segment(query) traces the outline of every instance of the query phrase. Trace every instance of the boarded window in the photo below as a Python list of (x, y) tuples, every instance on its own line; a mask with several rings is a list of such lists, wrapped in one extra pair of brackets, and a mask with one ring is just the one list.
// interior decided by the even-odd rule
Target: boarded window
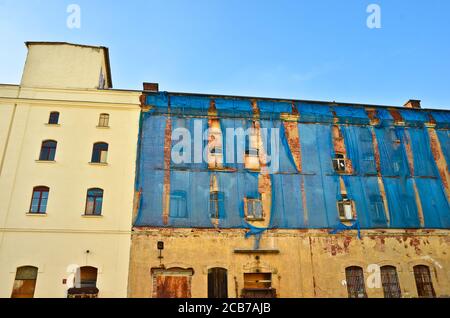
[(54, 161), (56, 152), (57, 142), (53, 140), (47, 140), (42, 142), (39, 158), (40, 161)]
[(109, 127), (109, 114), (103, 113), (104, 114), (100, 114), (99, 119), (99, 121), (98, 126), (101, 127)]
[(38, 213), (45, 214), (46, 212), (47, 205), (49, 193), (49, 188), (44, 186), (41, 186), (33, 188), (32, 198), (30, 206), (30, 213)]
[(92, 188), (87, 191), (87, 197), (86, 201), (85, 214), (88, 215), (101, 215), (102, 211), (103, 197), (103, 190), (98, 188)]
[(429, 267), (424, 265), (418, 265), (414, 267), (414, 273), (418, 294), (419, 298), (432, 298), (436, 297), (431, 278)]
[(154, 285), (153, 294), (154, 298), (191, 298), (191, 278), (194, 273), (192, 269), (172, 268), (166, 269), (156, 268), (152, 269), (153, 281), (153, 287)]
[(348, 294), (349, 298), (367, 298), (365, 287), (364, 276), (362, 267), (353, 266), (351, 267), (347, 267), (345, 271), (346, 271), (346, 279)]
[(386, 298), (401, 298), (401, 291), (398, 278), (397, 272), (395, 267), (393, 266), (384, 266), (382, 267), (381, 268), (381, 277), (384, 294), (385, 299)]
[(12, 293), (11, 298), (33, 298), (34, 296), (35, 289), (38, 271), (38, 268), (30, 266), (25, 266), (17, 268), (16, 275), (15, 279)]
[(107, 163), (107, 159), (108, 149), (109, 148), (107, 143), (100, 142), (94, 144), (93, 149), (91, 161), (93, 163)]
[(222, 268), (212, 268), (208, 270), (208, 298), (227, 298), (228, 296), (227, 274), (227, 270)]
[(68, 298), (97, 298), (99, 291), (97, 287), (97, 279), (98, 269), (94, 267), (88, 266), (83, 267), (79, 267), (75, 282), (75, 287), (68, 290)]
[(49, 118), (48, 124), (53, 125), (57, 125), (59, 122), (59, 112), (51, 112)]
[(271, 298), (276, 297), (276, 290), (272, 288), (272, 273), (244, 273), (244, 288), (242, 291), (242, 298)]

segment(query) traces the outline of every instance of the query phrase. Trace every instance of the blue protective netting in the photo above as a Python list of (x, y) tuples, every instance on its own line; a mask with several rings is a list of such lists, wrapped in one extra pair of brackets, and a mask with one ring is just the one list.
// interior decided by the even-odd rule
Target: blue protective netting
[(360, 107), (352, 106), (337, 106), (333, 108), (336, 114), (339, 119), (340, 123), (365, 124), (368, 124), (370, 121), (366, 112), (364, 108)]
[[(238, 145), (236, 137), (231, 150), (226, 145), (227, 133), (226, 128), (240, 128), (244, 130), (252, 126), (250, 100), (228, 99), (215, 99), (223, 136), (223, 157), (233, 156), (233, 163), (224, 163), (230, 171), (209, 171), (206, 163), (180, 163), (170, 162), (170, 183), (168, 224), (163, 224), (164, 168), (164, 136), (170, 115), (172, 132), (177, 128), (185, 128), (205, 146), (202, 134), (207, 127), (207, 119), (204, 115), (211, 101), (203, 96), (173, 96), (167, 93), (149, 94), (146, 102), (155, 108), (142, 114), (137, 171), (136, 188), (142, 192), (135, 226), (210, 228), (214, 226), (210, 216), (210, 185), (214, 175), (219, 191), (219, 228), (248, 228), (252, 234), (259, 234), (266, 229), (254, 227), (244, 220), (244, 198), (258, 198), (261, 177), (259, 173), (246, 170), (243, 163), (248, 138), (244, 138), (244, 144)], [(413, 124), (406, 127), (392, 127), (393, 120), (387, 109), (376, 109), (382, 124), (376, 127), (365, 125), (367, 118), (361, 111), (346, 107), (334, 107), (340, 121), (346, 149), (348, 158), (352, 160), (355, 175), (343, 176), (348, 198), (356, 203), (357, 221), (349, 228), (420, 228), (415, 187), (421, 199), (425, 228), (450, 228), (449, 204), (432, 155), (428, 131), (415, 122), (420, 122), (420, 116), (414, 111), (403, 114), (405, 120)], [(279, 161), (269, 163), (272, 200), (269, 228), (335, 228), (337, 232), (347, 228), (340, 223), (337, 208), (337, 200), (342, 199), (339, 178), (333, 168), (332, 159), (334, 155), (331, 124), (333, 117), (330, 106), (299, 102), (295, 105), (301, 115), (298, 127), (302, 171), (298, 171), (286, 135), (283, 123), (279, 118), (280, 113), (293, 111), (290, 103), (263, 102), (258, 101), (262, 115), (261, 126), (269, 131), (262, 138), (268, 155), (279, 148)], [(377, 137), (382, 180), (385, 188), (388, 211), (385, 208), (378, 183), (372, 133)], [(446, 161), (450, 162), (450, 136), (448, 130), (438, 129), (437, 133)], [(413, 154), (414, 177), (410, 170), (407, 157), (407, 145)], [(271, 142), (270, 131), (279, 129), (279, 138)], [(440, 116), (439, 121), (444, 128), (444, 116)], [(385, 217), (389, 212), (390, 223)], [(168, 103), (172, 109), (168, 115)], [(172, 145), (180, 141), (173, 140)]]
[(438, 139), (439, 139), (442, 150), (442, 151), (444, 154), (447, 164), (448, 165), (450, 165), (450, 131), (448, 130), (437, 130)]
[(429, 112), (435, 120), (436, 122), (436, 128), (450, 129), (450, 112), (436, 111)]

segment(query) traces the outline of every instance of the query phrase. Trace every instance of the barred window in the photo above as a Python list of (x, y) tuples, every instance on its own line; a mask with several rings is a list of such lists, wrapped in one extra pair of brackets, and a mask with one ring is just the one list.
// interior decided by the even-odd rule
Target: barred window
[(401, 298), (401, 291), (398, 278), (397, 272), (395, 267), (393, 266), (382, 266), (381, 269), (381, 277), (384, 294), (385, 299), (386, 298)]
[(419, 298), (432, 298), (436, 297), (435, 291), (434, 290), (430, 273), (429, 267), (424, 265), (418, 265), (413, 268), (418, 294)]
[(346, 271), (346, 277), (347, 287), (349, 298), (367, 298), (367, 293), (366, 295), (364, 276), (362, 267), (352, 266), (346, 268), (345, 273)]

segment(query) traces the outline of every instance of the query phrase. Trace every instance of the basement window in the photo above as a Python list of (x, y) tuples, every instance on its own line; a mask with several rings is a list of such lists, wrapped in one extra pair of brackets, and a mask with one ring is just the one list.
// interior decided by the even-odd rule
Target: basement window
[(246, 219), (252, 221), (262, 221), (264, 220), (264, 216), (262, 206), (261, 198), (245, 198), (244, 201), (244, 210)]
[(344, 193), (342, 196), (342, 200), (338, 201), (338, 205), (339, 217), (341, 221), (349, 221), (354, 220), (354, 218), (353, 201), (347, 198), (347, 197)]

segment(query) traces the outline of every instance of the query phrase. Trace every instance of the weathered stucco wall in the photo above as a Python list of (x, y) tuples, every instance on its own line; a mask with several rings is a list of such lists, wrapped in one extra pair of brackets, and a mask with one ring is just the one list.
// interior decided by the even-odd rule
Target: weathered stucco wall
[[(435, 291), (437, 296), (450, 295), (450, 290), (448, 282), (450, 277), (448, 254), (450, 239), (446, 230), (437, 231), (415, 230), (363, 231), (361, 241), (352, 233), (330, 236), (326, 231), (298, 230), (270, 230), (261, 238), (260, 251), (244, 252), (243, 250), (253, 250), (254, 238), (244, 239), (244, 230), (238, 230), (157, 229), (136, 229), (132, 239), (128, 297), (151, 297), (154, 291), (151, 270), (160, 267), (158, 256), (157, 241), (163, 241), (165, 245), (162, 255), (162, 264), (167, 268), (193, 269), (191, 288), (192, 297), (208, 297), (208, 268), (221, 267), (228, 270), (228, 297), (240, 297), (243, 286), (243, 274), (256, 271), (272, 273), (272, 287), (276, 289), (277, 297), (347, 297), (345, 268), (349, 266), (360, 266), (364, 269), (367, 297), (383, 297), (383, 288), (370, 288), (371, 276), (374, 272), (369, 265), (374, 264), (381, 266), (391, 265), (396, 267), (403, 297), (418, 297), (413, 271), (413, 266), (420, 264), (429, 266)], [(239, 254), (234, 251), (242, 250)]]

